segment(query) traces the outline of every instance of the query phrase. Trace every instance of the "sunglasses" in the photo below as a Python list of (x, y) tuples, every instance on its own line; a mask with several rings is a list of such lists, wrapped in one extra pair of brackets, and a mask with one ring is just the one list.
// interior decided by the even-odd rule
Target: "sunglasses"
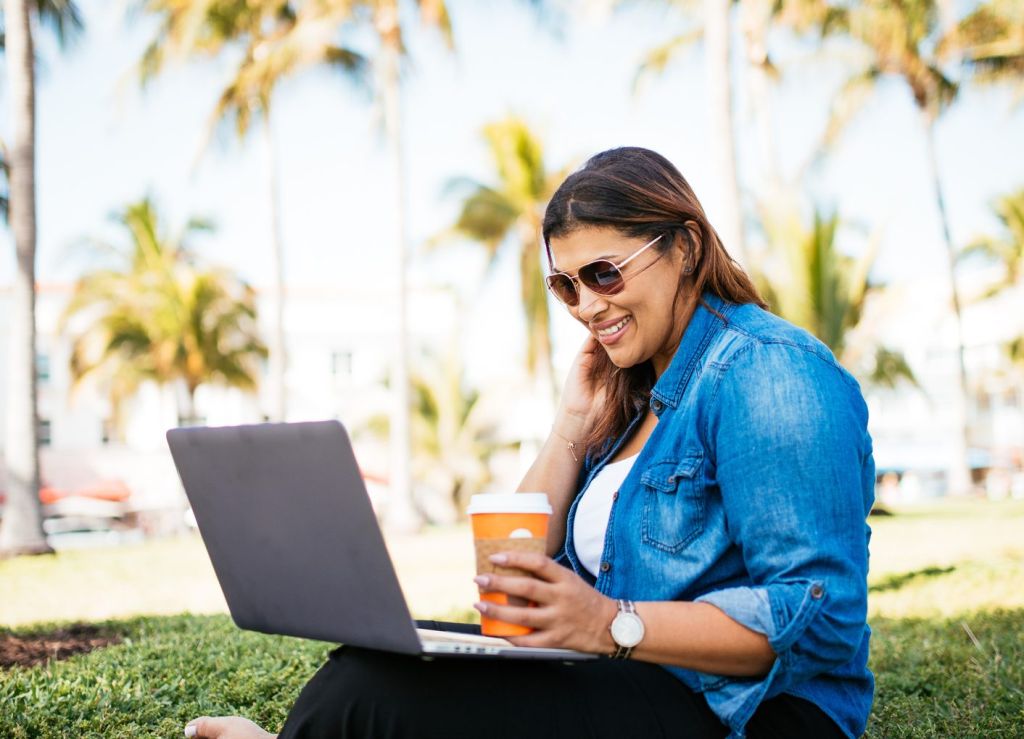
[(618, 294), (624, 289), (626, 277), (622, 274), (621, 269), (638, 256), (659, 241), (663, 235), (659, 235), (618, 264), (606, 259), (595, 260), (580, 267), (575, 277), (563, 272), (555, 272), (547, 277), (545, 281), (549, 290), (564, 304), (569, 307), (576, 307), (580, 301), (580, 291), (577, 283), (581, 283), (597, 295), (608, 296)]

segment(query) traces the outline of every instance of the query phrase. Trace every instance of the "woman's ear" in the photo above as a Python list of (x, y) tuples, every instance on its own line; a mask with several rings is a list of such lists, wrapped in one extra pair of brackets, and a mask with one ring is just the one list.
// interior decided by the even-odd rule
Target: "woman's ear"
[(685, 225), (685, 231), (682, 239), (684, 251), (684, 274), (692, 274), (699, 263), (702, 252), (702, 242), (700, 230), (694, 221), (687, 221)]

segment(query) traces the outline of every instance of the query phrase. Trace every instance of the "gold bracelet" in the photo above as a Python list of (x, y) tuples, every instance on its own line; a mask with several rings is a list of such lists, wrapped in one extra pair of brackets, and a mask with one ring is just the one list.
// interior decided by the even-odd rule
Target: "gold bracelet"
[(552, 428), (552, 433), (559, 437), (567, 442), (567, 448), (570, 452), (575, 462), (580, 461), (575, 451), (576, 447), (576, 442), (568, 439), (553, 429)]

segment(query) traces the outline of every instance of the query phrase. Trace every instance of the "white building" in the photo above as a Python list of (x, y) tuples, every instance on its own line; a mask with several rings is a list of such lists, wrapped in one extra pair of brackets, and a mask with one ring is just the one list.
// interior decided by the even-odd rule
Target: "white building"
[[(58, 334), (59, 318), (71, 293), (72, 285), (41, 285), (37, 299), (39, 406), (43, 483), (68, 492), (99, 480), (122, 479), (131, 490), (134, 506), (184, 507), (184, 499), (163, 438), (166, 430), (178, 424), (178, 397), (184, 388), (147, 385), (124, 405), (124, 443), (116, 442), (110, 420), (110, 403), (102, 388), (88, 379), (73, 391), (69, 369), (70, 337)], [(397, 311), (379, 290), (292, 286), (286, 297), (285, 325), (289, 365), (286, 375), (287, 421), (340, 418), (352, 432), (363, 469), (372, 476), (387, 477), (387, 445), (360, 430), (369, 418), (389, 413), (387, 381), (396, 334)], [(200, 387), (196, 395), (196, 410), (203, 422), (214, 426), (265, 421), (274, 402), (265, 363), (258, 395), (212, 385)], [(410, 300), (410, 331), (415, 347), (446, 346), (456, 323), (455, 303), (450, 291), (414, 288)], [(0, 418), (5, 417), (10, 290), (0, 288)], [(259, 310), (262, 336), (272, 337), (273, 295), (260, 293)], [(0, 424), (0, 455), (4, 444), (5, 424)]]
[[(58, 319), (71, 292), (71, 285), (42, 285), (38, 296), (39, 402), (44, 483), (69, 491), (100, 480), (121, 479), (131, 488), (135, 507), (184, 507), (184, 502), (163, 435), (178, 422), (177, 388), (146, 386), (125, 407), (125, 443), (114, 442), (108, 401), (100, 387), (88, 382), (72, 394), (68, 365), (70, 339), (57, 333)], [(387, 445), (360, 431), (368, 419), (389, 412), (387, 380), (395, 338), (396, 311), (388, 296), (370, 288), (292, 287), (287, 294), (286, 325), (289, 365), (286, 377), (288, 420), (341, 419), (353, 433), (361, 465), (370, 476), (387, 477)], [(893, 390), (865, 387), (878, 470), (907, 474), (905, 499), (942, 495), (958, 429), (954, 407), (957, 385), (954, 322), (944, 307), (945, 286), (921, 279), (872, 302), (862, 325), (889, 347), (903, 352), (920, 382), (920, 390), (905, 385)], [(996, 471), (988, 482), (991, 495), (1024, 495), (1024, 396), (1020, 374), (1011, 373), (998, 345), (1024, 331), (1024, 295), (1007, 294), (995, 301), (971, 304), (964, 313), (968, 368), (977, 403), (971, 414), (972, 458), (979, 471)], [(410, 329), (414, 345), (441, 351), (448, 347), (461, 321), (456, 300), (449, 290), (415, 287), (410, 298)], [(206, 424), (221, 425), (262, 421), (274, 404), (266, 366), (258, 396), (214, 386), (200, 387), (196, 399), (197, 412)], [(505, 394), (496, 401), (510, 434), (525, 435), (522, 415), (538, 416), (527, 391)], [(5, 415), (8, 342), (9, 290), (0, 289), (0, 419)], [(273, 296), (262, 292), (259, 299), (263, 336), (272, 336)], [(508, 485), (524, 465), (499, 461), (499, 485)], [(515, 386), (520, 369), (506, 366), (500, 381), (503, 387)], [(0, 423), (0, 454), (6, 428)]]
[[(878, 471), (911, 474), (904, 497), (912, 499), (944, 495), (961, 433), (957, 408), (960, 384), (956, 344), (956, 325), (949, 306), (948, 286), (932, 279), (919, 279), (891, 289), (870, 305), (861, 325), (889, 347), (903, 352), (921, 387), (902, 386), (893, 390), (865, 387), (871, 417), (870, 422)], [(1011, 368), (1002, 346), (1010, 339), (1024, 334), (1024, 290), (1006, 292), (994, 300), (966, 300), (963, 312), (965, 358), (971, 401), (966, 411), (969, 429), (968, 461), (974, 470), (974, 483), (996, 498), (1011, 494), (1024, 498), (1024, 370)], [(964, 279), (966, 296), (980, 293), (979, 285)]]

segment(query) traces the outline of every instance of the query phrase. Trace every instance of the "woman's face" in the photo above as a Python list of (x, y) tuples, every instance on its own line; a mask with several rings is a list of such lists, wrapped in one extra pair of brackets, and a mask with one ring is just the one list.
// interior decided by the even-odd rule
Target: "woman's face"
[[(615, 366), (627, 368), (651, 359), (657, 376), (667, 368), (682, 336), (685, 301), (675, 301), (685, 260), (678, 240), (666, 251), (659, 250), (661, 243), (641, 253), (621, 270), (625, 280), (625, 288), (616, 295), (603, 296), (593, 292), (577, 280), (580, 297), (579, 305), (569, 308), (570, 313), (585, 326), (603, 347)], [(618, 265), (646, 244), (647, 239), (629, 237), (612, 228), (589, 227), (575, 230), (566, 236), (549, 239), (554, 269), (575, 276), (581, 266), (598, 259), (607, 259)]]

